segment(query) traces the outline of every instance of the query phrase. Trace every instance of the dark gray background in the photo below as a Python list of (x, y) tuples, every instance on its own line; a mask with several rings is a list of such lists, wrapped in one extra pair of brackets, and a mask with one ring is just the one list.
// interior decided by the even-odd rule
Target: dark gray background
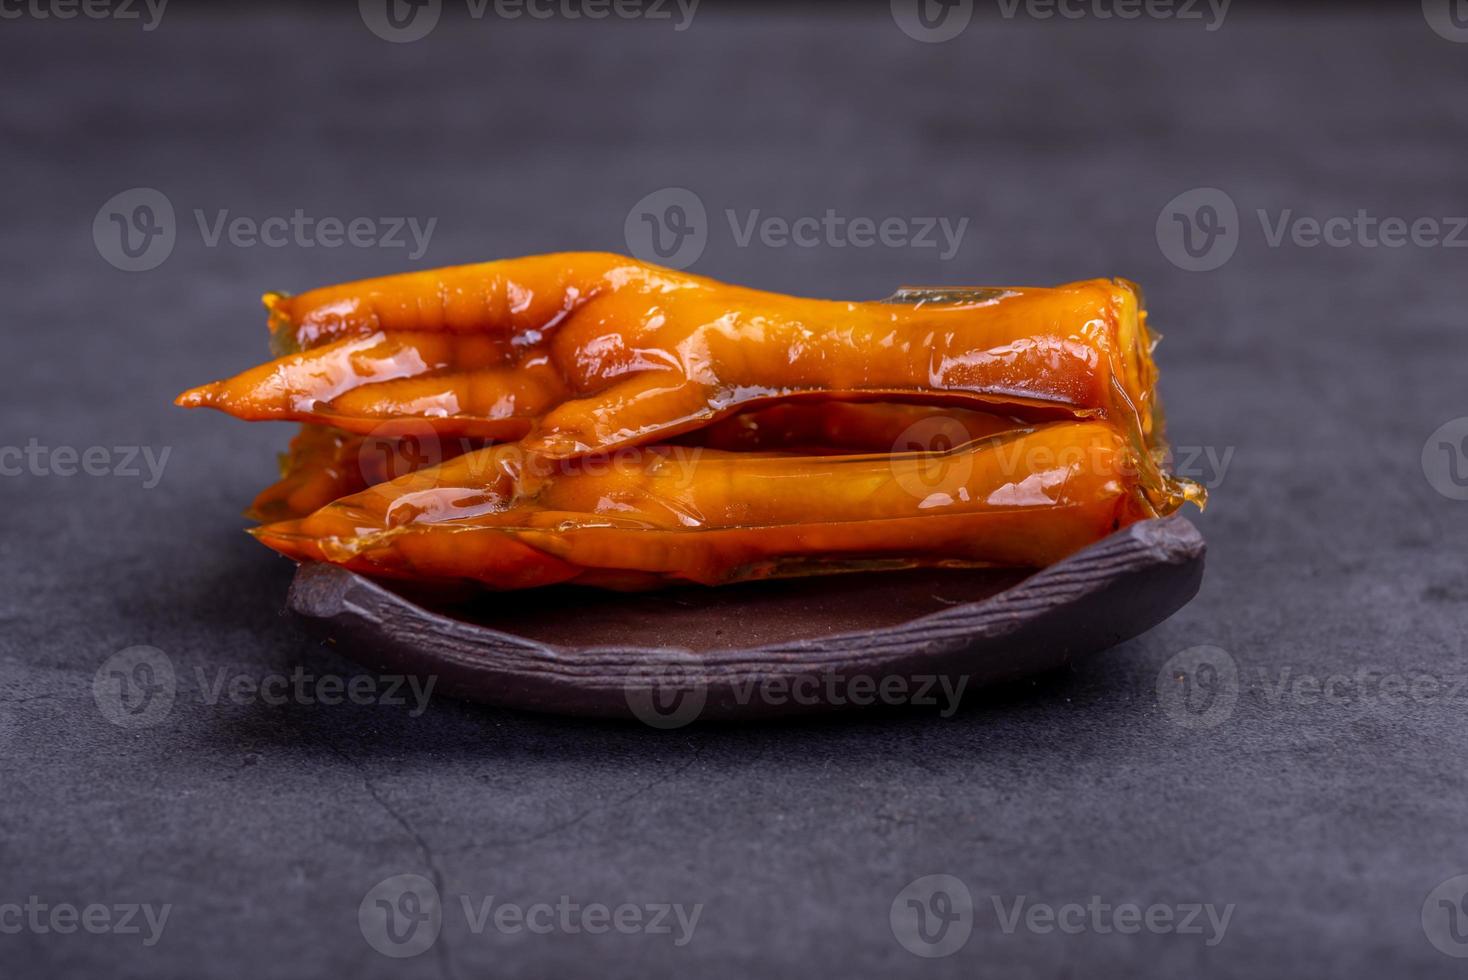
[[(136, 935), (0, 935), (0, 975), (11, 976), (1056, 976), (1452, 976), (1464, 968), (1429, 944), (1419, 917), (1429, 891), (1467, 868), (1464, 694), (1387, 703), (1358, 685), (1337, 705), (1269, 697), (1280, 678), (1370, 671), (1451, 679), (1465, 675), (1467, 505), (1434, 492), (1419, 462), (1428, 435), (1467, 410), (1468, 252), (1443, 248), (1270, 248), (1254, 212), (1418, 218), (1468, 213), (1468, 48), (1432, 33), (1416, 4), (1295, 10), (1238, 0), (1224, 24), (983, 18), (944, 45), (910, 41), (882, 5), (819, 12), (705, 3), (691, 26), (445, 20), (426, 41), (395, 46), (370, 35), (353, 9), (193, 8), (178, 0), (154, 32), (127, 21), (0, 21), (5, 445), (170, 447), (164, 479), (25, 475), (0, 478), (0, 901), (172, 903), (162, 942), (145, 949)], [(709, 246), (693, 270), (741, 283), (819, 296), (879, 297), (901, 282), (1038, 283), (1117, 273), (1142, 281), (1165, 340), (1159, 352), (1174, 443), (1235, 453), (1201, 525), (1211, 544), (1203, 593), (1168, 623), (1067, 673), (969, 702), (955, 718), (887, 712), (809, 722), (671, 731), (532, 716), (438, 700), (418, 719), (399, 706), (206, 704), (194, 673), (358, 672), (280, 614), (291, 567), (244, 536), (239, 511), (265, 481), (288, 431), (170, 407), (178, 390), (255, 363), (265, 351), (258, 295), (408, 268), (402, 249), (204, 246), (192, 214), (438, 217), (424, 266), (569, 248), (624, 249), (623, 220), (640, 197), (668, 185), (696, 190), (713, 218)], [(695, 940), (678, 950), (667, 936), (470, 934), (457, 911), (458, 894), (508, 901), (703, 902)], [(989, 899), (1237, 904), (1224, 942), (1208, 949), (1200, 936), (1002, 933)], [(725, 211), (971, 219), (960, 253), (946, 263), (931, 249), (737, 247)], [(401, 871), (439, 874), (451, 915), (436, 949), (404, 963), (381, 958), (359, 934), (356, 907), (372, 884)], [(892, 937), (888, 907), (910, 879), (944, 871), (964, 879), (979, 905), (972, 940), (950, 959), (916, 959)], [(160, 189), (179, 213), (177, 248), (155, 271), (121, 273), (100, 257), (90, 227), (104, 200), (137, 185)], [(1153, 225), (1170, 198), (1203, 185), (1225, 189), (1241, 210), (1238, 254), (1214, 272), (1182, 272), (1160, 251)], [(90, 689), (99, 664), (135, 643), (163, 649), (181, 675), (177, 703), (161, 726), (125, 731), (102, 717)], [(1244, 676), (1234, 713), (1211, 730), (1175, 724), (1154, 690), (1168, 658), (1200, 643), (1229, 650)]]

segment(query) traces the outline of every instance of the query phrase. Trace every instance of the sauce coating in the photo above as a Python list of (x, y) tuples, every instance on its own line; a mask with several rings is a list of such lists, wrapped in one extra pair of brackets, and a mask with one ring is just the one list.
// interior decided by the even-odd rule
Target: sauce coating
[(1123, 280), (1090, 280), (1052, 288), (904, 290), (887, 302), (847, 302), (796, 298), (738, 287), (605, 253), (566, 253), (405, 274), (266, 298), (274, 360), (178, 396), (179, 405), (213, 407), (246, 420), (292, 420), (304, 423), (282, 460), (281, 479), (258, 495), (250, 511), (259, 540), (294, 559), (332, 562), (382, 577), (514, 589), (571, 582), (620, 590), (690, 582), (708, 585), (817, 572), (938, 565), (1044, 566), (1127, 524), (1205, 500), (1202, 488), (1168, 474), (1150, 335), (1138, 290)]

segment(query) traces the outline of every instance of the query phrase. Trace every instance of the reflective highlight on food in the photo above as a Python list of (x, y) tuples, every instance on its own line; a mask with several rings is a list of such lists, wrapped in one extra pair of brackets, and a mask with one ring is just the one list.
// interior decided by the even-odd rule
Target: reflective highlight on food
[(274, 360), (180, 395), (179, 405), (213, 407), (246, 420), (293, 420), (304, 424), (282, 460), (282, 478), (253, 502), (257, 538), (294, 559), (333, 562), (380, 577), (513, 589), (567, 583), (637, 590), (681, 581), (710, 585), (789, 575), (924, 566), (1043, 567), (1130, 523), (1204, 501), (1202, 488), (1168, 474), (1150, 333), (1138, 289), (1124, 280), (1092, 280), (1051, 288), (908, 288), (879, 303), (802, 299), (737, 287), (613, 255), (567, 253), (420, 272), (265, 298)]

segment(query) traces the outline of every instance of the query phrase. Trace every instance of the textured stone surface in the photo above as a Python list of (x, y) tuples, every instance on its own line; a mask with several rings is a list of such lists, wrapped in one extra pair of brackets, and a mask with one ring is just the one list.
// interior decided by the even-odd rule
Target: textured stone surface
[[(169, 448), (164, 478), (6, 475), (0, 493), (0, 902), (172, 904), (161, 942), (146, 948), (138, 935), (0, 933), (4, 976), (684, 976), (1455, 975), (1461, 966), (1429, 943), (1420, 918), (1429, 891), (1467, 868), (1464, 706), (1467, 506), (1435, 493), (1420, 466), (1428, 434), (1465, 413), (1466, 252), (1449, 248), (1270, 247), (1255, 213), (1423, 218), (1464, 213), (1468, 48), (1436, 37), (1411, 3), (1387, 13), (1233, 11), (1220, 31), (1185, 23), (987, 19), (942, 46), (909, 41), (881, 6), (819, 16), (777, 11), (721, 16), (711, 0), (693, 24), (450, 21), (418, 44), (390, 45), (368, 34), (354, 11), (215, 13), (169, 6), (162, 24), (8, 21), (0, 29), (0, 122), (6, 171), (0, 268), (7, 308), (3, 445)], [(193, 214), (438, 217), (425, 265), (571, 247), (620, 248), (629, 207), (672, 184), (697, 191), (714, 223), (697, 271), (784, 291), (859, 297), (884, 295), (899, 282), (1045, 282), (1116, 272), (1143, 282), (1165, 340), (1160, 354), (1175, 443), (1234, 453), (1208, 513), (1209, 571), (1199, 598), (1161, 628), (1063, 674), (975, 700), (949, 719), (922, 712), (677, 731), (529, 716), (435, 699), (420, 717), (404, 706), (208, 701), (217, 677), (359, 673), (280, 614), (292, 568), (245, 538), (237, 513), (270, 472), (286, 431), (168, 407), (177, 390), (250, 364), (264, 352), (258, 294), (405, 268), (404, 249), (207, 247)], [(704, 904), (692, 942), (676, 948), (671, 935), (472, 933), (457, 899)], [(739, 247), (724, 215), (824, 215), (970, 218), (960, 251), (946, 263), (936, 249)], [(1003, 932), (991, 900), (1235, 904), (1226, 936)], [(389, 961), (365, 942), (356, 914), (369, 888), (400, 872), (434, 879), (447, 907), (440, 941), (417, 959)], [(100, 259), (90, 229), (103, 201), (136, 185), (165, 192), (179, 215), (177, 247), (157, 270), (128, 275)], [(1242, 213), (1237, 254), (1216, 272), (1184, 273), (1160, 253), (1153, 227), (1170, 198), (1203, 185), (1227, 190)], [(944, 960), (913, 957), (888, 927), (892, 902), (912, 879), (943, 872), (964, 880), (978, 906), (968, 946)], [(92, 694), (93, 675), (116, 652), (142, 643), (161, 649), (177, 674), (176, 701), (156, 726), (128, 729), (111, 723)], [(1242, 679), (1232, 710), (1197, 719), (1157, 692), (1168, 660), (1200, 644), (1228, 650)], [(1383, 699), (1361, 672), (1438, 678), (1438, 695)], [(1276, 691), (1283, 680), (1347, 676), (1330, 700)]]

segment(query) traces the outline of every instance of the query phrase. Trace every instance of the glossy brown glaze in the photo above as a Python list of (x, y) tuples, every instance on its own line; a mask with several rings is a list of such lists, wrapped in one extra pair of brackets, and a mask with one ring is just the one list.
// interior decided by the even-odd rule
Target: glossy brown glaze
[(303, 519), (266, 525), (255, 532), (264, 543), (298, 560), (329, 561), (376, 575), (419, 580), (470, 581), (499, 590), (572, 582), (614, 588), (638, 588), (678, 581), (712, 584), (823, 571), (952, 564), (1036, 567), (1047, 565), (1150, 513), (1136, 491), (1125, 443), (1108, 424), (1054, 423), (969, 443), (947, 452), (814, 457), (734, 453), (691, 447), (661, 447), (551, 464), (511, 444), (482, 449), (336, 501)]
[(1150, 333), (1137, 289), (1123, 280), (1091, 280), (1053, 288), (905, 289), (882, 303), (802, 299), (741, 288), (603, 253), (566, 253), (394, 276), (266, 299), (276, 360), (179, 396), (179, 404), (212, 406), (243, 418), (303, 421), (277, 482), (254, 501), (258, 538), (285, 554), (403, 580), (504, 590), (568, 583), (632, 590), (683, 582), (709, 585), (837, 571), (942, 566), (1044, 567), (1130, 523), (1170, 513), (1203, 491), (1166, 473)]
[(732, 286), (604, 253), (567, 253), (392, 276), (313, 291), (294, 297), (267, 295), (273, 336), (284, 356), (232, 378), (185, 392), (179, 404), (217, 408), (247, 419), (294, 419), (368, 434), (403, 419), (427, 420), (440, 434), (526, 440), (526, 451), (562, 458), (669, 438), (758, 403), (801, 397), (879, 400), (922, 400), (1017, 415), (1029, 421), (1099, 417), (1150, 440), (1154, 423), (1152, 346), (1137, 291), (1123, 280), (1092, 280), (1059, 287), (999, 289), (903, 302), (845, 302), (797, 298)]

